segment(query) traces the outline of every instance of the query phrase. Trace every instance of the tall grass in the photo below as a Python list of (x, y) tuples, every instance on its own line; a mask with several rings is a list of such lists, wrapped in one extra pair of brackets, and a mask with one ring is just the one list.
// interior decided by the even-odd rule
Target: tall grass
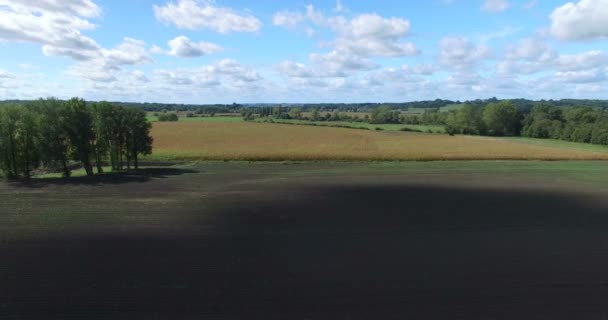
[(177, 123), (155, 123), (152, 130), (154, 141), (154, 153), (152, 157), (156, 159), (201, 160), (251, 160), (255, 161), (310, 160), (608, 160), (608, 152), (597, 152), (581, 149), (564, 148), (557, 146), (544, 146), (497, 138), (466, 136), (454, 136), (393, 131), (357, 130), (350, 130), (339, 128), (261, 123), (223, 123), (179, 122)]

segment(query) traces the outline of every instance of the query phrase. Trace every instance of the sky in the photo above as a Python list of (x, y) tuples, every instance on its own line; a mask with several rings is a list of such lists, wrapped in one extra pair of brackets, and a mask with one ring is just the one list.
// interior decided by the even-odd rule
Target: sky
[(608, 0), (429, 0), (425, 1), (279, 0), (248, 1), (232, 0), (0, 0), (0, 99), (68, 98), (77, 96), (90, 100), (202, 104), (213, 103), (241, 103), (398, 102), (441, 99), (461, 100), (495, 98), (557, 99), (568, 98), (608, 99)]

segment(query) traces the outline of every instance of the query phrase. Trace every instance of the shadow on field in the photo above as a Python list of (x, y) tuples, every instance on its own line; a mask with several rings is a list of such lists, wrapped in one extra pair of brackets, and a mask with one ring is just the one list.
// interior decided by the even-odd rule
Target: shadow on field
[(55, 185), (93, 185), (116, 184), (135, 183), (142, 183), (154, 178), (167, 178), (171, 176), (175, 176), (192, 173), (197, 173), (198, 171), (188, 169), (176, 168), (143, 168), (136, 170), (128, 170), (117, 172), (111, 172), (100, 174), (96, 174), (93, 176), (85, 176), (65, 178), (34, 178), (28, 181), (10, 181), (10, 185), (17, 187), (40, 188)]
[(225, 204), (212, 221), (199, 219), (197, 213), (202, 203), (193, 203), (192, 212), (163, 231), (145, 232), (126, 227), (111, 233), (73, 234), (0, 246), (0, 316), (115, 318), (202, 319), (387, 319), (604, 319), (608, 313), (608, 217), (604, 204), (572, 195), (527, 191), (402, 185), (394, 186), (312, 186), (265, 189), (276, 194), (274, 201), (265, 201), (250, 194), (235, 200), (233, 194), (220, 200)]

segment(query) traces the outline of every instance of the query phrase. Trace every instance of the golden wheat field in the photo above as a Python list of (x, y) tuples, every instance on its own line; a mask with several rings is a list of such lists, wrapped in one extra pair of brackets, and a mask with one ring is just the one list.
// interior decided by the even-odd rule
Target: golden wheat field
[(371, 160), (524, 160), (608, 160), (608, 152), (581, 150), (570, 148), (543, 146), (490, 137), (456, 136), (402, 132), (383, 132), (338, 128), (260, 123), (238, 123), (169, 122), (153, 124), (152, 134), (154, 141), (154, 158), (193, 160)]

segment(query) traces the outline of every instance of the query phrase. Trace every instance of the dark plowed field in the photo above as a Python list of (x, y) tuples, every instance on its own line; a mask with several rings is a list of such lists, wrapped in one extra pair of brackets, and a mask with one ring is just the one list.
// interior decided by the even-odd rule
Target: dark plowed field
[[(3, 221), (0, 231), (9, 234), (0, 245), (0, 318), (207, 319), (606, 319), (608, 315), (608, 210), (605, 189), (586, 184), (557, 182), (552, 178), (524, 180), (524, 175), (481, 173), (406, 173), (399, 171), (366, 172), (360, 168), (353, 172), (324, 174), (305, 166), (298, 175), (289, 176), (290, 168), (278, 166), (239, 167), (218, 165), (185, 170), (149, 171), (144, 176), (114, 177), (103, 180), (82, 179), (67, 183), (58, 181), (29, 184), (6, 184), (0, 187)], [(67, 215), (62, 220), (48, 215)]]

